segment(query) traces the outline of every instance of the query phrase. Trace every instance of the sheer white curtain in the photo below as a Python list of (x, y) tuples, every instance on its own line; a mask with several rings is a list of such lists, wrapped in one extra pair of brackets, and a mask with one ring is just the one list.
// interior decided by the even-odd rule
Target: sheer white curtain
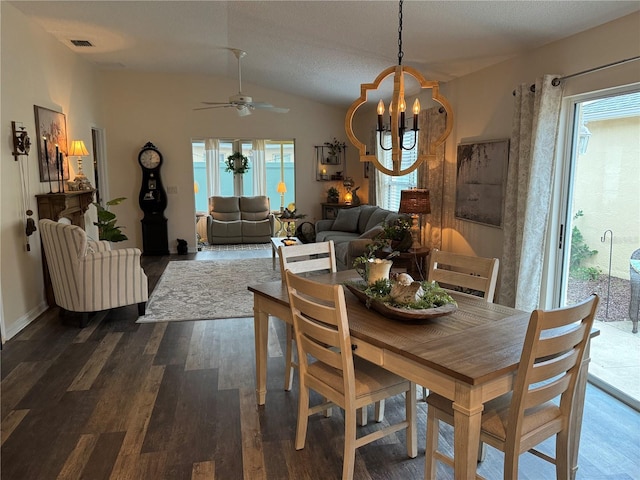
[(520, 85), (516, 90), (514, 114), (510, 147), (509, 166), (505, 201), (504, 240), (500, 295), (499, 303), (530, 311), (538, 307), (543, 267), (545, 242), (551, 198), (559, 117), (562, 95), (562, 86), (554, 87), (551, 83), (555, 75), (546, 75), (536, 80), (534, 93), (528, 85)]
[(205, 154), (207, 183), (207, 191), (209, 196), (219, 196), (220, 194), (219, 156), (219, 139), (209, 138), (205, 140)]
[(255, 139), (252, 144), (253, 156), (253, 166), (254, 170), (253, 175), (253, 195), (258, 196), (266, 195), (266, 151), (265, 140), (261, 139)]
[[(385, 209), (389, 208), (388, 202), (389, 176), (377, 169), (373, 169), (375, 173), (375, 204), (380, 207)], [(375, 142), (376, 148), (376, 156), (382, 165), (387, 168), (391, 168), (391, 165), (386, 165), (385, 162), (386, 157), (385, 152), (381, 147), (379, 140)], [(390, 133), (383, 133), (382, 142), (385, 148), (389, 148), (391, 141)]]
[[(429, 190), (431, 214), (423, 215), (422, 223), (423, 227), (421, 233), (421, 245), (433, 248), (442, 249), (442, 234), (443, 224), (442, 220), (443, 190), (445, 155), (445, 143), (436, 149), (436, 161), (422, 164), (418, 170), (418, 188), (424, 188)], [(446, 128), (447, 113), (443, 108), (441, 113), (439, 107), (431, 107), (420, 112), (419, 119), (420, 131), (418, 145), (420, 154), (425, 154), (428, 150), (430, 143), (438, 138)]]

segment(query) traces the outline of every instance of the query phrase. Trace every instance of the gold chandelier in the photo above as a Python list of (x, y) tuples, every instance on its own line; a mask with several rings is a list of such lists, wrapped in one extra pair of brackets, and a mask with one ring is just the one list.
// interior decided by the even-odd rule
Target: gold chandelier
[[(406, 66), (402, 66), (402, 12), (403, 0), (399, 1), (398, 55), (398, 65), (387, 68), (378, 75), (373, 83), (361, 84), (361, 96), (353, 102), (347, 112), (345, 120), (345, 130), (349, 139), (359, 152), (360, 162), (371, 162), (375, 168), (390, 176), (400, 176), (408, 174), (419, 167), (423, 162), (435, 159), (437, 147), (444, 143), (452, 130), (453, 114), (451, 107), (446, 99), (440, 95), (438, 82), (426, 80), (416, 69)], [(406, 74), (412, 77), (418, 82), (421, 90), (431, 88), (431, 98), (442, 106), (447, 114), (445, 130), (438, 138), (419, 148), (422, 153), (417, 155), (414, 163), (403, 169), (402, 164), (403, 150), (411, 150), (416, 147), (416, 142), (419, 129), (418, 116), (421, 107), (417, 97), (413, 105), (413, 124), (410, 130), (414, 135), (412, 148), (404, 147), (404, 137), (408, 132), (405, 123), (405, 115), (406, 107), (404, 86)], [(367, 102), (368, 91), (378, 89), (382, 81), (394, 74), (392, 99), (389, 105), (391, 148), (384, 147), (382, 138), (385, 133), (382, 117), (384, 113), (384, 103), (380, 99), (377, 110), (377, 119), (376, 140), (382, 150), (391, 151), (392, 163), (392, 169), (385, 167), (379, 160), (376, 155), (367, 153), (367, 146), (354, 135), (352, 124), (355, 113), (359, 107)]]

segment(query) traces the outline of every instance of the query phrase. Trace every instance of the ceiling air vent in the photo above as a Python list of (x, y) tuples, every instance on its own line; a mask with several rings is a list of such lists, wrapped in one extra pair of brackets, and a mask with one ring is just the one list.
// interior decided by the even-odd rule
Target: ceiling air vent
[(70, 41), (74, 46), (79, 47), (92, 47), (94, 46), (90, 41), (86, 40), (70, 40)]

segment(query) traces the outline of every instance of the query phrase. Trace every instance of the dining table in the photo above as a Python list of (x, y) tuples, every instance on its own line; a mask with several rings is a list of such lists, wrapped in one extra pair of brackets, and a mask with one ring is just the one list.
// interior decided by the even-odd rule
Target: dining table
[[(454, 467), (456, 479), (475, 479), (480, 435), (481, 417), (484, 403), (512, 390), (531, 313), (493, 303), (472, 295), (448, 291), (457, 303), (457, 310), (446, 315), (419, 321), (404, 321), (388, 318), (368, 307), (345, 287), (345, 295), (352, 347), (355, 354), (453, 401), (454, 419)], [(256, 365), (256, 392), (258, 405), (265, 405), (267, 390), (267, 368), (268, 324), (270, 315), (288, 323), (292, 322), (287, 289), (283, 280), (247, 286), (254, 296), (254, 318)], [(576, 472), (583, 403), (589, 357), (587, 349), (581, 370), (572, 427), (575, 441), (571, 453), (572, 478)], [(313, 279), (322, 283), (340, 284), (361, 280), (355, 269), (333, 273), (314, 275)]]

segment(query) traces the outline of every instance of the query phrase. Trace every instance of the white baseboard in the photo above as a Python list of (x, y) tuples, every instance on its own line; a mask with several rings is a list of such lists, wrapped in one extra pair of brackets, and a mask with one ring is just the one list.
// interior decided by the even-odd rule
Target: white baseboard
[(10, 339), (16, 335), (48, 309), (49, 307), (45, 301), (40, 304), (32, 309), (24, 315), (20, 317), (14, 322), (10, 325), (4, 325), (7, 327), (6, 332), (6, 336), (5, 341)]

